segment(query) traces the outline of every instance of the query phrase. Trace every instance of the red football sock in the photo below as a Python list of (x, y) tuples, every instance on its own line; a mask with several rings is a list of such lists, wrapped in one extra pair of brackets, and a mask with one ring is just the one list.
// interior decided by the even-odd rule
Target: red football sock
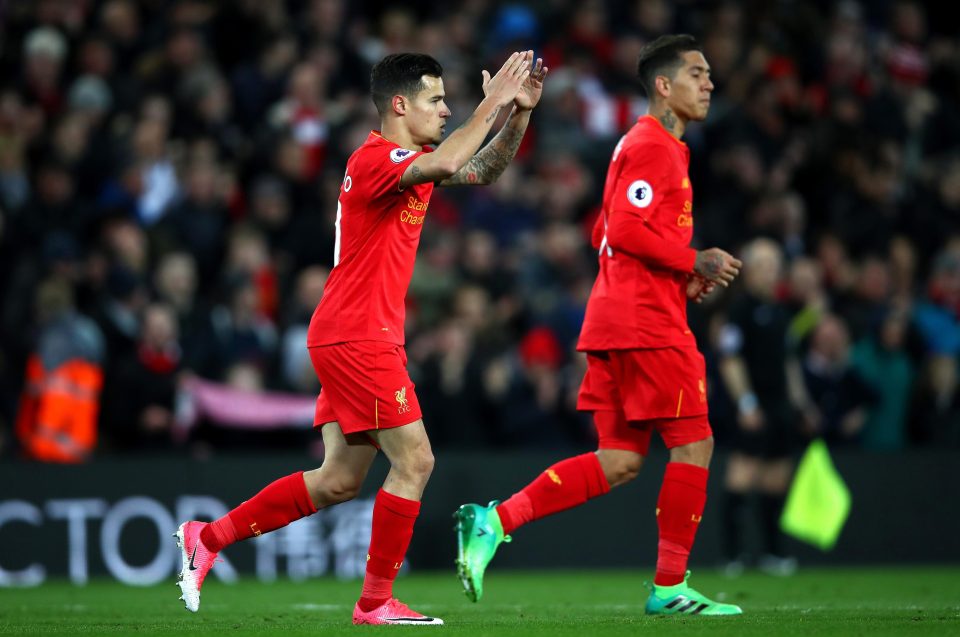
[(242, 503), (221, 518), (205, 526), (201, 531), (200, 538), (204, 545), (212, 552), (218, 552), (227, 546), (241, 540), (281, 528), (298, 519), (313, 514), (317, 510), (310, 497), (301, 471), (277, 480), (267, 486), (250, 499)]
[(657, 517), (659, 532), (658, 557), (654, 583), (659, 586), (669, 586), (681, 583), (685, 576), (688, 559), (705, 505), (708, 470), (694, 465), (670, 461), (666, 467), (657, 505)]
[(371, 538), (367, 561), (367, 566), (359, 606), (365, 612), (375, 609), (392, 597), (392, 585), (400, 568), (412, 537), (414, 524), (421, 508), (420, 502), (399, 497), (380, 489), (376, 497), (373, 513)]
[(231, 544), (238, 540), (236, 529), (228, 514), (208, 524), (201, 530), (200, 537), (204, 545), (212, 552), (219, 552), (222, 548)]
[(563, 460), (553, 465), (540, 475), (522, 490), (501, 504), (496, 509), (501, 521), (505, 535), (509, 534), (526, 523), (582, 504), (588, 500), (608, 492), (610, 487), (596, 454), (591, 452)]

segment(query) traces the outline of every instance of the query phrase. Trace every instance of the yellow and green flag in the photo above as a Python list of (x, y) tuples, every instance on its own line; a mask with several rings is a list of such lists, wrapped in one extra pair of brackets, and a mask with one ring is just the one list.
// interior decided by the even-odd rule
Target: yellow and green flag
[(811, 442), (800, 461), (790, 488), (780, 521), (783, 532), (826, 551), (833, 548), (848, 517), (851, 505), (851, 496), (849, 490), (833, 464), (827, 447), (823, 440), (818, 439)]

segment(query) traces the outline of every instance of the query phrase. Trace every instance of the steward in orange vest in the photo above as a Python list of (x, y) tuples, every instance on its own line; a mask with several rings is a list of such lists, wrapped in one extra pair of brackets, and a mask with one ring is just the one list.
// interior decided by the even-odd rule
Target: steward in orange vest
[(78, 463), (89, 459), (97, 443), (97, 424), (103, 378), (101, 366), (104, 350), (102, 334), (94, 322), (72, 309), (72, 293), (67, 284), (60, 281), (46, 281), (38, 291), (38, 309), (48, 317), (39, 335), (37, 351), (28, 358), (25, 383), (16, 420), (16, 435), (25, 454), (29, 458), (46, 462)]

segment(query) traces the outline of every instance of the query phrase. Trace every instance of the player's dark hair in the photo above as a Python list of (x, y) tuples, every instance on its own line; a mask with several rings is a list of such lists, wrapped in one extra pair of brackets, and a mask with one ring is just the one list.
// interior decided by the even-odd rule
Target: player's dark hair
[(693, 36), (684, 34), (661, 36), (643, 47), (638, 57), (637, 72), (639, 82), (649, 99), (653, 100), (656, 96), (655, 80), (657, 76), (664, 75), (672, 79), (683, 63), (682, 54), (691, 51), (702, 51), (702, 47)]
[(396, 95), (412, 97), (425, 88), (421, 77), (425, 75), (436, 77), (442, 77), (442, 66), (430, 55), (410, 53), (400, 53), (386, 56), (374, 66), (371, 72), (371, 92), (372, 98), (381, 116), (389, 110), (391, 99)]

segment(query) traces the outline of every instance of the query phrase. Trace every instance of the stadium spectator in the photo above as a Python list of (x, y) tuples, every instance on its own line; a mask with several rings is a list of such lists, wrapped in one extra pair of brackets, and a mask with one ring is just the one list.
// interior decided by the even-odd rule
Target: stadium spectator
[(226, 281), (226, 301), (212, 310), (212, 317), (219, 359), (223, 366), (221, 373), (238, 364), (250, 365), (258, 369), (262, 377), (272, 363), (277, 352), (278, 338), (275, 322), (262, 311), (259, 289), (253, 276), (248, 272), (241, 271), (234, 274)]
[(303, 345), (306, 339), (309, 324), (314, 310), (322, 295), (324, 287), (330, 272), (322, 266), (313, 266), (304, 269), (299, 273), (290, 303), (283, 320), (284, 330), (281, 337), (281, 359), (280, 364), (285, 384), (292, 390), (314, 396), (319, 390), (319, 385), (310, 360), (309, 353)]
[(850, 362), (850, 336), (847, 326), (839, 317), (828, 315), (822, 318), (811, 336), (810, 344), (802, 363), (805, 387), (820, 416), (817, 433), (830, 443), (849, 444), (858, 439), (864, 427), (870, 408), (879, 401), (879, 396)]
[(845, 324), (844, 329), (849, 331), (853, 339), (858, 339), (865, 335), (871, 325), (875, 323), (878, 317), (888, 312), (892, 294), (890, 266), (886, 257), (867, 256), (860, 260), (853, 286), (846, 294), (838, 295), (832, 305), (836, 314), (842, 317)]
[(182, 351), (182, 367), (206, 378), (219, 378), (221, 368), (220, 352), (216, 345), (214, 326), (211, 317), (211, 309), (207, 301), (198, 294), (198, 274), (195, 260), (190, 253), (173, 251), (165, 254), (157, 263), (154, 279), (154, 289), (158, 301), (170, 307), (176, 315), (178, 324), (177, 329)]
[(919, 422), (923, 423), (922, 438), (956, 443), (958, 430), (958, 412), (957, 399), (960, 382), (960, 359), (960, 270), (960, 250), (953, 246), (939, 253), (930, 276), (927, 298), (916, 306), (913, 319), (924, 341), (927, 354), (926, 361), (926, 381), (920, 390), (925, 400), (921, 401), (926, 407), (920, 410)]
[(908, 432), (907, 421), (913, 390), (916, 369), (908, 349), (910, 322), (908, 313), (902, 310), (891, 310), (885, 315), (877, 318), (868, 333), (855, 344), (851, 353), (851, 363), (855, 371), (871, 388), (877, 399), (869, 408), (859, 436), (860, 445), (866, 449), (889, 451), (899, 451), (908, 444)]
[(123, 265), (113, 265), (107, 273), (103, 295), (98, 301), (93, 317), (98, 324), (104, 336), (106, 348), (106, 359), (105, 366), (107, 382), (111, 382), (117, 362), (129, 358), (136, 351), (136, 343), (140, 330), (141, 312), (148, 302), (147, 291), (137, 273)]
[(110, 383), (105, 388), (103, 394), (103, 415), (101, 425), (114, 450), (146, 450), (155, 451), (167, 449), (172, 445), (172, 431), (178, 374), (182, 368), (183, 350), (179, 341), (177, 316), (172, 306), (155, 303), (144, 308), (140, 331), (136, 349), (119, 358), (114, 365)]
[(152, 116), (140, 120), (133, 131), (131, 142), (132, 157), (130, 162), (139, 166), (142, 188), (137, 199), (136, 212), (141, 223), (145, 226), (150, 226), (158, 222), (168, 211), (178, 198), (180, 193), (180, 183), (170, 154), (169, 143), (169, 123), (162, 118), (166, 116), (165, 112), (160, 117)]
[(40, 106), (46, 117), (54, 117), (63, 111), (66, 100), (62, 86), (62, 76), (68, 51), (68, 42), (58, 30), (46, 26), (34, 28), (25, 38), (23, 49), (24, 61), (21, 80), (25, 96)]
[(16, 420), (16, 435), (24, 457), (44, 462), (77, 463), (90, 461), (99, 439), (98, 415), (104, 378), (101, 365), (104, 357), (103, 338), (95, 323), (76, 311), (70, 282), (50, 276), (37, 287), (34, 307), (38, 330), (35, 347), (27, 362), (25, 380)]
[(229, 221), (226, 203), (227, 193), (223, 190), (221, 167), (214, 162), (198, 161), (188, 167), (184, 197), (171, 207), (154, 232), (154, 236), (168, 249), (181, 249), (189, 252), (196, 258), (201, 288), (207, 293), (212, 292), (214, 283), (223, 266), (226, 253), (225, 239), (228, 233)]
[(490, 424), (498, 422), (484, 377), (488, 369), (487, 362), (480, 354), (476, 345), (476, 334), (466, 321), (452, 318), (433, 331), (428, 353), (414, 353), (411, 346), (411, 357), (421, 358), (414, 366), (417, 390), (422, 399), (425, 422), (431, 422), (431, 439), (438, 447), (466, 449), (492, 446), (498, 442), (497, 430)]
[(564, 362), (564, 349), (555, 334), (548, 328), (540, 326), (530, 330), (520, 341), (517, 356), (505, 356), (493, 361), (486, 371), (486, 389), (496, 408), (493, 419), (496, 424), (496, 443), (503, 446), (537, 448), (564, 446), (568, 441), (565, 433), (557, 426), (558, 412), (562, 399), (559, 370)]

